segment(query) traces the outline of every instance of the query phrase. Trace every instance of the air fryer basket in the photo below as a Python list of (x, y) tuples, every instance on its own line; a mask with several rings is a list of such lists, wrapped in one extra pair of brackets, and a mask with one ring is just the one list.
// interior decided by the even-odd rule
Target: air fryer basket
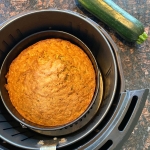
[[(6, 34), (5, 32), (3, 39), (6, 39), (5, 40), (8, 45), (13, 44), (14, 46), (14, 40), (13, 43), (9, 43), (10, 41), (10, 37), (16, 40), (15, 44), (26, 37), (37, 32), (50, 30), (54, 30), (63, 31), (71, 34), (75, 36), (85, 43), (90, 49), (95, 57), (96, 59), (102, 75), (104, 87), (102, 104), (100, 110), (101, 108), (101, 119), (104, 117), (110, 107), (115, 94), (117, 82), (117, 70), (115, 58), (112, 49), (106, 39), (100, 31), (96, 28), (87, 20), (82, 17), (76, 15), (72, 13), (69, 13), (65, 11), (60, 11), (55, 10), (51, 11), (43, 11), (31, 13), (24, 15), (21, 17), (14, 20), (6, 26), (3, 28), (8, 28), (4, 30), (8, 32)], [(7, 50), (3, 50), (8, 53), (9, 49), (11, 48), (7, 48)], [(18, 35), (17, 39), (16, 37), (15, 33), (16, 34)], [(22, 120), (21, 123), (25, 123)], [(1, 34), (3, 35), (3, 30)], [(51, 19), (46, 19), (46, 18), (50, 18)], [(2, 85), (4, 84), (1, 81)]]

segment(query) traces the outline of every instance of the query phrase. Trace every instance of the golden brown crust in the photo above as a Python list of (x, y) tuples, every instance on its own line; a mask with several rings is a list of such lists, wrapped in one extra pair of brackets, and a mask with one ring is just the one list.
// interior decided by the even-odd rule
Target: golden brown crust
[(91, 62), (85, 53), (77, 46), (67, 41), (60, 39), (47, 39), (38, 42), (34, 44), (22, 51), (16, 59), (14, 59), (10, 66), (9, 71), (6, 76), (7, 80), (6, 88), (8, 91), (10, 99), (12, 103), (18, 112), (25, 118), (30, 121), (40, 125), (49, 126), (57, 126), (64, 125), (73, 121), (79, 117), (87, 108), (91, 102), (95, 89), (95, 72)]

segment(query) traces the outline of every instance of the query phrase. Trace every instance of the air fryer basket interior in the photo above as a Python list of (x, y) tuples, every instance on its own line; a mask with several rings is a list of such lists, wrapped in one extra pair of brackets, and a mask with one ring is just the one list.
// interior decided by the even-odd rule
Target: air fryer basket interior
[[(104, 85), (103, 98), (102, 104), (100, 108), (101, 112), (101, 120), (103, 119), (110, 107), (114, 97), (116, 91), (117, 81), (117, 70), (115, 58), (112, 50), (109, 44), (103, 35), (98, 29), (94, 27), (92, 23), (82, 16), (80, 16), (74, 13), (67, 11), (51, 10), (42, 10), (44, 11), (39, 11), (31, 13), (28, 13), (11, 21), (11, 22), (4, 27), (3, 26), (1, 32), (0, 41), (1, 42), (0, 49), (5, 53), (5, 57), (6, 55), (13, 46), (26, 37), (37, 32), (49, 30), (57, 30), (67, 32), (75, 36), (85, 43), (90, 49), (95, 57), (102, 74), (103, 80)], [(2, 61), (5, 58), (1, 58)]]

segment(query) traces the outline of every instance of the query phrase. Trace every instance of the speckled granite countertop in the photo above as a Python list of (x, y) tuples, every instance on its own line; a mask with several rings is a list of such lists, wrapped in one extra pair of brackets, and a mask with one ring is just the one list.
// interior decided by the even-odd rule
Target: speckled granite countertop
[[(66, 9), (78, 12), (86, 15), (102, 26), (111, 36), (117, 45), (118, 46), (124, 73), (126, 89), (130, 90), (148, 88), (150, 87), (150, 0), (112, 0), (116, 3), (121, 7), (141, 21), (144, 24), (146, 32), (149, 32), (149, 37), (147, 41), (139, 47), (139, 46), (132, 45), (119, 38), (119, 36), (115, 34), (113, 30), (110, 29), (97, 19), (87, 12), (80, 7), (77, 6), (74, 0), (0, 0), (0, 24), (2, 23), (11, 17), (23, 12), (31, 10), (38, 10), (52, 8), (62, 9)], [(150, 150), (150, 93), (149, 95), (142, 113), (138, 122), (130, 136), (128, 140), (123, 144), (122, 150)]]

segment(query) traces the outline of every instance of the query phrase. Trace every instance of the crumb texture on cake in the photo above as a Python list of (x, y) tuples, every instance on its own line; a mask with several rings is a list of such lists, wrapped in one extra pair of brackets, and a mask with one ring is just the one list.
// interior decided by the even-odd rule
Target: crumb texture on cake
[(83, 50), (77, 46), (68, 41), (60, 39), (52, 39), (54, 38), (40, 41), (30, 46), (24, 50), (14, 59), (9, 68), (9, 70), (6, 76), (7, 80), (7, 84), (5, 86), (8, 91), (10, 99), (13, 105), (16, 109), (23, 117), (32, 122), (40, 125), (47, 126), (51, 126), (51, 127), (64, 125), (73, 121), (79, 117), (88, 107), (91, 102), (92, 98), (94, 94), (96, 81), (95, 76), (95, 72), (92, 64), (90, 60)]

